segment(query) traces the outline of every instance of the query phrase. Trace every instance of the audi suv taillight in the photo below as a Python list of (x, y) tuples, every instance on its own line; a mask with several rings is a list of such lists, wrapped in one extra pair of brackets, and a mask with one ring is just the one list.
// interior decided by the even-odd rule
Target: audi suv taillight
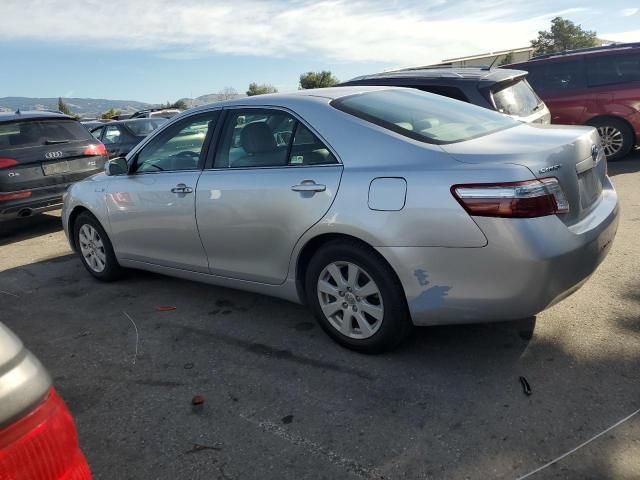
[(0, 158), (0, 169), (2, 169), (9, 168), (18, 164), (17, 160), (10, 158)]
[(23, 480), (91, 480), (91, 474), (83, 454), (79, 447), (75, 426), (71, 416), (64, 403), (52, 387), (45, 400), (29, 414), (0, 430), (0, 479)]
[(83, 155), (92, 156), (105, 156), (107, 155), (107, 151), (105, 146), (101, 143), (97, 144), (94, 144), (87, 146), (83, 152)]
[(452, 194), (469, 214), (473, 216), (512, 218), (532, 218), (569, 212), (569, 203), (556, 177), (551, 177), (529, 181), (487, 184), (454, 185), (451, 189)]

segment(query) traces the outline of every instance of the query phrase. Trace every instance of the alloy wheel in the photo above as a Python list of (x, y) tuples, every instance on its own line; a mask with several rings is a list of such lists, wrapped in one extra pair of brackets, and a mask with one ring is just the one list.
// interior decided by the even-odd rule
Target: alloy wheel
[(363, 339), (371, 337), (380, 329), (384, 316), (384, 307), (380, 289), (370, 275), (362, 268), (352, 263), (339, 261), (330, 263), (322, 271), (317, 282), (317, 294), (322, 312), (333, 328), (349, 338), (358, 339)]
[(607, 158), (615, 155), (622, 149), (624, 141), (623, 134), (619, 129), (611, 126), (602, 126), (597, 128), (600, 135), (604, 151)]
[(101, 273), (106, 268), (106, 254), (103, 242), (97, 230), (92, 226), (88, 224), (85, 224), (80, 228), (78, 236), (81, 253), (90, 269), (97, 273)]

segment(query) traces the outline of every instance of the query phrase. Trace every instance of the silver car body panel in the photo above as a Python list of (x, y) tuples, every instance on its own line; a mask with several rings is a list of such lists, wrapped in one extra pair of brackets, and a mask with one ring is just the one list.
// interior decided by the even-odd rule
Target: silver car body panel
[[(575, 166), (586, 160), (593, 144), (600, 144), (594, 129), (579, 127), (561, 128), (521, 124), (477, 139), (440, 146), (414, 140), (328, 106), (331, 98), (388, 87), (344, 87), (280, 95), (265, 95), (196, 108), (172, 119), (128, 154), (131, 159), (149, 140), (185, 116), (209, 110), (244, 106), (287, 109), (305, 121), (338, 157), (342, 165), (315, 167), (287, 167), (252, 169), (205, 169), (197, 180), (194, 215), (185, 216), (176, 230), (153, 230), (158, 220), (169, 221), (164, 212), (152, 209), (153, 215), (137, 215), (137, 228), (165, 236), (166, 245), (175, 243), (181, 247), (158, 258), (143, 251), (147, 236), (129, 236), (130, 250), (123, 250), (118, 242), (126, 220), (113, 221), (107, 214), (108, 194), (121, 189), (114, 187), (121, 178), (99, 175), (70, 187), (63, 211), (63, 225), (69, 235), (69, 217), (78, 206), (92, 211), (113, 239), (116, 255), (122, 265), (301, 302), (305, 301), (298, 280), (298, 260), (306, 244), (322, 235), (343, 235), (360, 239), (376, 249), (393, 267), (403, 286), (415, 325), (501, 320), (533, 315), (575, 290), (592, 273), (609, 250), (617, 226), (618, 198), (605, 172), (605, 161), (599, 158), (583, 172), (591, 177), (584, 189)], [(469, 216), (450, 192), (451, 185), (526, 181), (548, 176), (558, 176), (571, 202), (571, 213), (530, 219), (507, 219)], [(407, 182), (404, 205), (395, 198), (390, 209), (373, 209), (369, 201), (370, 185), (375, 178), (394, 178)], [(289, 188), (306, 179), (327, 185), (326, 191), (307, 198)], [(179, 235), (199, 234), (200, 244), (192, 237), (186, 243)], [(540, 174), (541, 169), (560, 164), (559, 170)], [(195, 218), (198, 226), (191, 232), (184, 232)], [(168, 197), (159, 202), (174, 208)]]
[(51, 380), (47, 372), (37, 359), (25, 348), (23, 344), (4, 324), (0, 322), (0, 430), (36, 406), (39, 402), (43, 400), (51, 386)]

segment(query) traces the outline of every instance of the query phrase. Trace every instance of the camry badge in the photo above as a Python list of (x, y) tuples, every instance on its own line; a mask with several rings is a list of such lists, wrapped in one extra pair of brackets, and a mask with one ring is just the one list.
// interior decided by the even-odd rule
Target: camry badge
[(48, 152), (45, 154), (45, 158), (48, 159), (54, 159), (59, 158), (63, 156), (63, 152), (61, 151), (51, 151), (53, 152)]
[(546, 173), (552, 171), (558, 170), (562, 167), (561, 166), (560, 164), (556, 164), (548, 167), (546, 167), (539, 169), (539, 173)]

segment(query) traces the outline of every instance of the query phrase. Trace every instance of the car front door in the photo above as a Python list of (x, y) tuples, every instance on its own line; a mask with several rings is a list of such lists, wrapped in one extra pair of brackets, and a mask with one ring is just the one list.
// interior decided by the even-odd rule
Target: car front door
[(213, 168), (205, 169), (198, 184), (196, 199), (197, 219), (201, 238), (209, 259), (210, 272), (215, 275), (270, 284), (281, 284), (286, 278), (292, 251), (303, 233), (322, 218), (329, 208), (338, 189), (342, 171), (342, 166), (326, 144), (310, 128), (288, 112), (278, 109), (261, 109), (239, 108), (226, 110), (225, 123), (219, 139)]
[(195, 194), (197, 183), (203, 167), (219, 111), (214, 111), (190, 116), (166, 128), (147, 143), (130, 159), (131, 166), (129, 175), (116, 176), (108, 183), (107, 201), (112, 241), (118, 258), (204, 273), (208, 273), (208, 261), (199, 236), (195, 216)]

